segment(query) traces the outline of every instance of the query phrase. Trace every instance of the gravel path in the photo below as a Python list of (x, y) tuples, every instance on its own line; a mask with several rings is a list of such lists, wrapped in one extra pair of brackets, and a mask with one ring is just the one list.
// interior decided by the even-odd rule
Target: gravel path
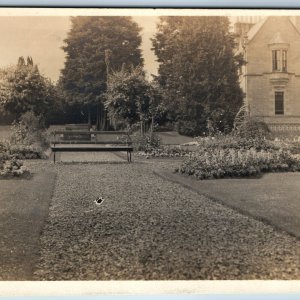
[[(49, 218), (41, 237), (41, 256), (35, 272), (34, 279), (41, 280), (112, 280), (149, 279), (154, 280), (173, 279), (300, 279), (299, 260), (300, 241), (283, 232), (277, 231), (272, 227), (229, 209), (179, 185), (165, 180), (153, 174), (153, 169), (164, 168), (171, 168), (174, 162), (168, 161), (163, 162), (152, 160), (144, 163), (138, 162), (131, 164), (109, 164), (55, 165), (58, 175)], [(100, 195), (106, 200), (100, 205), (95, 205), (94, 200)]]
[(126, 153), (124, 154), (123, 152), (119, 153), (105, 152), (58, 152), (56, 157), (58, 162), (62, 162), (66, 163), (73, 162), (95, 162), (99, 163), (104, 162), (108, 162), (112, 163), (121, 162), (127, 163)]

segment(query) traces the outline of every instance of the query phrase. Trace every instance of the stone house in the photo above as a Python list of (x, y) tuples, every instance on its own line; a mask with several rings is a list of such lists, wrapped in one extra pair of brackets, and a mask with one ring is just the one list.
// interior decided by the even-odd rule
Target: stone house
[(245, 107), (247, 107), (250, 115), (267, 123), (269, 127), (272, 131), (295, 131), (300, 132), (300, 17), (275, 16), (273, 17), (266, 17), (259, 20), (248, 17), (240, 17), (234, 25), (234, 30), (237, 35), (238, 51), (243, 53), (246, 65), (240, 69), (241, 86), (245, 93)]

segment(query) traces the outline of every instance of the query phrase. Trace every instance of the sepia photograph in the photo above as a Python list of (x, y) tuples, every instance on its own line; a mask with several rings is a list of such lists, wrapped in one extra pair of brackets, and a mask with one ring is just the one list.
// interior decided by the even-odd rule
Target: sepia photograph
[(68, 9), (0, 8), (0, 281), (196, 281), (300, 280), (300, 10), (284, 10), (124, 9)]

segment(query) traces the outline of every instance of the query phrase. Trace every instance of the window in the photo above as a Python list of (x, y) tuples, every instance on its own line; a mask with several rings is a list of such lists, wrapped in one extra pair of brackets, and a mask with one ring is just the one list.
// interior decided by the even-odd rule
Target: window
[(280, 50), (273, 50), (272, 53), (273, 70), (274, 71), (280, 71)]
[(275, 92), (275, 114), (278, 115), (283, 115), (284, 113), (284, 92)]
[(272, 69), (273, 71), (282, 72), (287, 72), (287, 51), (285, 50), (272, 50)]
[(282, 70), (283, 72), (287, 72), (287, 52), (286, 50), (282, 50)]

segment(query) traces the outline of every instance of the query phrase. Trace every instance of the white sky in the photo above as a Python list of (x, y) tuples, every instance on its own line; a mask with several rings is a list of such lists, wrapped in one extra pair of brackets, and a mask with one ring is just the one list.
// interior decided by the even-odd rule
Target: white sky
[[(70, 22), (69, 17), (45, 16), (41, 17), (25, 16), (16, 16), (8, 17), (0, 16), (0, 67), (16, 64), (19, 56), (32, 56), (34, 62), (38, 64), (41, 73), (55, 81), (59, 78), (60, 71), (64, 67), (65, 54), (61, 48), (64, 40), (70, 27)], [(148, 73), (157, 74), (157, 64), (154, 53), (150, 50), (152, 46), (150, 39), (155, 32), (158, 18), (154, 16), (136, 16), (132, 18), (143, 28), (142, 33), (142, 50), (145, 62), (145, 68)]]

